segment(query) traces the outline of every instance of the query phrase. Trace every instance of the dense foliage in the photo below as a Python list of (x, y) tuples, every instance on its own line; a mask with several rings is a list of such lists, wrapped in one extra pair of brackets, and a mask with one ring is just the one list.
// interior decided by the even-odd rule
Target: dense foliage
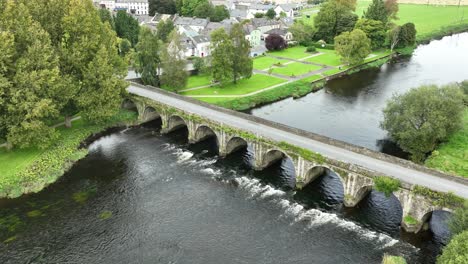
[(287, 48), (287, 43), (285, 39), (281, 36), (277, 34), (269, 34), (265, 39), (265, 47), (270, 51), (275, 51), (282, 50), (286, 48)]
[(383, 111), (385, 120), (381, 123), (381, 127), (389, 132), (390, 136), (395, 140), (402, 149), (410, 153), (412, 160), (419, 162), (423, 161), (427, 153), (432, 152), (439, 143), (446, 140), (448, 136), (460, 128), (464, 108), (463, 101), (463, 94), (457, 85), (450, 85), (439, 87), (432, 85), (425, 85), (401, 95), (395, 95), (388, 103)]
[(345, 32), (336, 37), (335, 38), (335, 49), (338, 55), (340, 55), (343, 62), (350, 65), (355, 65), (361, 63), (371, 52), (371, 42), (364, 32), (359, 29), (355, 29), (350, 32)]
[(140, 26), (137, 20), (125, 11), (121, 10), (119, 11), (118, 11), (114, 19), (115, 27), (117, 34), (120, 38), (124, 38), (129, 40), (131, 43), (133, 47), (138, 43), (138, 38)]
[(161, 57), (162, 72), (161, 77), (161, 84), (174, 90), (178, 90), (183, 88), (187, 85), (188, 74), (186, 70), (186, 63), (183, 57), (183, 47), (181, 43), (181, 37), (177, 31), (174, 31), (170, 34), (168, 43), (163, 47)]
[(155, 33), (154, 33), (148, 28), (142, 28), (140, 31), (139, 42), (136, 47), (136, 50), (134, 66), (137, 73), (139, 73), (144, 84), (158, 86), (159, 82), (158, 70), (161, 62), (160, 57), (160, 47), (161, 45), (159, 40)]
[(443, 253), (437, 259), (437, 264), (449, 264), (468, 263), (468, 230), (467, 230), (453, 237), (448, 245), (443, 249)]
[(102, 122), (113, 115), (118, 111), (126, 83), (122, 79), (126, 71), (125, 61), (119, 56), (117, 38), (109, 23), (103, 23), (99, 14), (90, 1), (85, 0), (15, 1), (0, 1), (0, 46), (2, 51), (0, 57), (0, 138), (6, 139), (10, 146), (26, 147), (33, 146), (46, 147), (58, 137), (55, 129), (48, 127), (46, 122), (61, 116), (68, 117), (81, 111), (83, 117), (92, 122)]
[(355, 26), (355, 29), (359, 29), (363, 31), (370, 40), (371, 42), (371, 48), (374, 50), (378, 49), (383, 47), (386, 39), (386, 35), (387, 35), (385, 26), (381, 21), (369, 19), (359, 19)]
[(270, 19), (274, 19), (276, 17), (276, 13), (274, 9), (271, 8), (270, 10), (269, 8), (265, 14), (266, 17)]
[[(335, 36), (337, 36), (346, 31), (351, 31), (354, 27), (358, 19), (357, 15), (353, 13), (354, 10), (352, 2), (340, 0), (329, 0), (322, 5), (320, 10), (317, 15), (314, 19), (314, 24), (317, 31), (315, 35), (315, 39), (318, 40), (322, 39), (328, 42), (332, 42)], [(355, 0), (354, 5), (355, 7)]]
[(149, 0), (149, 15), (153, 17), (156, 13), (163, 14), (173, 14), (177, 13), (176, 4), (177, 3), (173, 0)]
[(315, 30), (313, 26), (306, 24), (302, 21), (298, 20), (288, 29), (293, 35), (295, 41), (297, 41), (300, 45), (307, 46), (313, 43), (314, 42)]
[(160, 21), (157, 25), (156, 30), (156, 34), (157, 38), (166, 43), (169, 36), (174, 29), (174, 24), (171, 19), (170, 21), (169, 19), (165, 21)]
[(454, 211), (450, 220), (448, 224), (452, 235), (456, 235), (468, 230), (468, 201), (465, 201), (463, 206), (458, 208)]
[(252, 74), (253, 64), (252, 58), (250, 56), (250, 44), (245, 38), (245, 34), (243, 30), (242, 24), (234, 24), (229, 34), (222, 28), (214, 31), (211, 35), (211, 46), (212, 50), (211, 67), (212, 78), (217, 81), (222, 85), (226, 84), (228, 82), (233, 81), (235, 84), (239, 78), (250, 78)]

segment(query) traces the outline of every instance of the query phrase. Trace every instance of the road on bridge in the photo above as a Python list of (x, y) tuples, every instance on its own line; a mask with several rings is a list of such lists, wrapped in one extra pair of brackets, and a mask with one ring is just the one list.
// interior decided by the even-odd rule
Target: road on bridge
[(162, 103), (185, 111), (191, 113), (199, 115), (230, 126), (248, 131), (254, 134), (275, 140), (279, 142), (284, 141), (294, 145), (302, 147), (321, 154), (333, 159), (361, 166), (366, 168), (401, 180), (408, 183), (421, 185), (437, 191), (448, 192), (450, 191), (461, 197), (468, 198), (468, 186), (462, 183), (413, 169), (404, 167), (393, 163), (354, 152), (318, 141), (286, 131), (269, 126), (253, 122), (221, 111), (217, 111), (213, 109), (161, 93), (155, 90), (134, 85), (130, 85), (127, 89), (130, 93), (155, 100)]

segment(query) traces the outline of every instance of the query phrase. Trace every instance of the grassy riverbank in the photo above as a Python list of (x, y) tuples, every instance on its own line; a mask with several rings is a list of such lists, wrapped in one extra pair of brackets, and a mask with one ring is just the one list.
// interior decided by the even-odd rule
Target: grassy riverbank
[(462, 129), (451, 136), (447, 142), (440, 145), (425, 162), (426, 166), (444, 171), (450, 173), (459, 175), (468, 178), (468, 109), (466, 109), (464, 114), (463, 127)]
[(87, 154), (87, 150), (78, 148), (81, 143), (92, 134), (97, 133), (109, 127), (132, 121), (136, 119), (136, 114), (122, 109), (117, 115), (107, 122), (102, 124), (96, 125), (90, 124), (81, 119), (73, 122), (73, 127), (69, 129), (63, 127), (59, 127), (60, 137), (51, 147), (43, 150), (35, 148), (19, 149), (8, 151), (4, 148), (0, 148), (0, 168), (2, 168), (0, 178), (0, 197), (8, 197), (12, 198), (17, 197), (25, 193), (37, 192), (41, 190), (49, 184), (55, 181), (76, 161), (82, 158)]

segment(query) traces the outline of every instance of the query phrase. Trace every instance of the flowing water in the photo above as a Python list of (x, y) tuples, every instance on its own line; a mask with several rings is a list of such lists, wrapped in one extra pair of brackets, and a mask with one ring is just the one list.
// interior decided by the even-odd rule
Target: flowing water
[(210, 140), (193, 145), (187, 145), (187, 130), (163, 136), (158, 133), (157, 125), (127, 129), (104, 137), (90, 145), (90, 154), (78, 163), (59, 181), (40, 193), (13, 200), (0, 201), (0, 252), (0, 263), (379, 263), (384, 253), (403, 255), (413, 263), (427, 263), (433, 261), (441, 243), (428, 232), (415, 236), (400, 233), (401, 209), (393, 196), (389, 198), (373, 191), (359, 207), (351, 210), (342, 208), (343, 188), (335, 174), (328, 172), (302, 191), (293, 191), (294, 174), (287, 159), (261, 172), (250, 170), (251, 153), (248, 148), (220, 160), (216, 155), (216, 142)]
[(394, 94), (400, 94), (424, 84), (433, 84), (442, 85), (454, 82), (458, 82), (468, 79), (468, 33), (462, 33), (434, 41), (427, 45), (422, 45), (418, 47), (410, 58), (398, 59), (379, 68), (370, 69), (328, 82), (324, 89), (318, 92), (309, 94), (302, 98), (296, 99), (290, 98), (254, 109), (248, 112), (254, 115), (288, 125), (375, 150), (402, 157), (406, 156), (387, 137), (386, 132), (378, 126), (383, 118), (382, 111), (387, 101)]
[[(159, 134), (156, 123), (143, 127), (132, 128), (103, 137), (89, 146), (90, 154), (78, 163), (58, 182), (39, 193), (12, 200), (0, 200), (0, 263), (379, 263), (384, 253), (404, 256), (411, 263), (432, 263), (449, 236), (446, 225), (449, 213), (440, 211), (434, 212), (429, 225), (431, 230), (415, 235), (401, 232), (399, 225), (402, 213), (400, 205), (394, 196), (388, 197), (373, 190), (355, 209), (342, 208), (343, 188), (337, 176), (329, 171), (301, 191), (294, 191), (294, 172), (286, 159), (261, 172), (251, 170), (252, 154), (248, 148), (222, 159), (216, 156), (216, 143), (210, 140), (189, 146), (186, 141), (187, 131), (180, 131), (164, 136)], [(468, 33), (442, 39), (418, 48), (413, 57), (387, 64), (379, 69), (368, 70), (329, 82), (324, 90), (296, 100), (288, 99), (252, 110), (252, 114), (373, 149), (394, 153), (394, 148), (385, 139), (385, 133), (378, 126), (385, 101), (395, 92), (400, 93), (418, 85), (432, 83), (443, 84), (468, 78)]]

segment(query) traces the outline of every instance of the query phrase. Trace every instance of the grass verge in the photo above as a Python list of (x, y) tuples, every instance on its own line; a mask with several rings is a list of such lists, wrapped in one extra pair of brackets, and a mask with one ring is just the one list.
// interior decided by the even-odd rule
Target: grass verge
[(425, 165), (431, 168), (437, 169), (453, 174), (459, 175), (468, 178), (468, 109), (465, 109), (463, 121), (462, 129), (450, 136), (447, 142), (440, 145), (437, 150), (433, 151), (431, 156), (426, 160)]
[(0, 198), (4, 197), (13, 198), (18, 197), (26, 193), (38, 192), (48, 185), (54, 182), (76, 161), (87, 155), (87, 149), (78, 149), (82, 141), (94, 133), (100, 132), (106, 128), (137, 119), (134, 112), (122, 110), (107, 122), (99, 125), (90, 124), (81, 119), (73, 122), (73, 127), (69, 129), (59, 128), (60, 136), (54, 145), (44, 150), (34, 148), (24, 149), (16, 149), (8, 152), (4, 149), (0, 150), (0, 168), (2, 168), (2, 174), (0, 178)]

